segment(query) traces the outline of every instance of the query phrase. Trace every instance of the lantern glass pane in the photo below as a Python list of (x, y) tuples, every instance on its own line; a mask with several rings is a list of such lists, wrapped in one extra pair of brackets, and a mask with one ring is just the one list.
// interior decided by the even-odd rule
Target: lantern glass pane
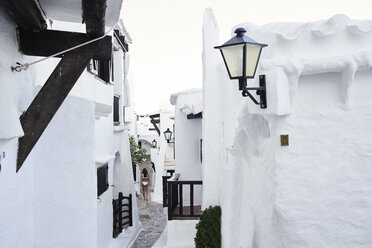
[(172, 132), (168, 131), (167, 131), (165, 133), (164, 131), (165, 138), (167, 141), (171, 140)]
[(224, 47), (221, 48), (226, 64), (228, 70), (231, 78), (238, 77), (242, 77), (243, 75), (243, 48), (244, 44), (238, 44), (240, 45), (236, 45)]
[(246, 44), (246, 76), (249, 77), (253, 77), (255, 73), (256, 67), (258, 63), (260, 52), (262, 48), (260, 45)]

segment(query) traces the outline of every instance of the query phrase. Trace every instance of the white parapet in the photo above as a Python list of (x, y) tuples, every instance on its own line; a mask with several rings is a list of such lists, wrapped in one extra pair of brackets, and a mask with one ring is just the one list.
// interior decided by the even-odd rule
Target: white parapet
[[(159, 240), (159, 242), (162, 241), (163, 245), (167, 245), (164, 247), (171, 248), (191, 248), (195, 247), (194, 243), (194, 239), (196, 235), (196, 229), (195, 227), (199, 220), (171, 220), (173, 221), (168, 221), (166, 228), (164, 232), (166, 232), (166, 237), (164, 237), (165, 233), (162, 234), (163, 240)], [(166, 242), (164, 242), (164, 238), (166, 238)]]

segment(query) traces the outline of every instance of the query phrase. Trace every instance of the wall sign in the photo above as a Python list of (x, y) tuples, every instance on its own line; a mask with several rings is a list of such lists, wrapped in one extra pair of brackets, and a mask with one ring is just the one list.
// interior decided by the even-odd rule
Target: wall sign
[(289, 146), (289, 135), (287, 134), (282, 134), (281, 137), (281, 146)]

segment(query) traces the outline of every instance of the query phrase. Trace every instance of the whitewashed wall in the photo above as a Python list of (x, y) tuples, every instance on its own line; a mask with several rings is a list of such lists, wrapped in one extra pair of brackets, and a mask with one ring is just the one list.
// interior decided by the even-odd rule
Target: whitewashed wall
[[(220, 99), (229, 106), (221, 108), (222, 116), (228, 115), (232, 120), (229, 127), (232, 131), (225, 130), (222, 142), (225, 149), (226, 162), (221, 169), (225, 177), (220, 182), (220, 203), (222, 207), (222, 233), (223, 247), (287, 247), (370, 247), (372, 230), (370, 209), (372, 205), (371, 194), (372, 185), (369, 179), (372, 174), (370, 167), (372, 156), (370, 149), (372, 145), (372, 116), (370, 96), (372, 92), (372, 57), (370, 45), (372, 38), (372, 21), (353, 21), (346, 17), (338, 15), (328, 20), (311, 23), (299, 23), (273, 24), (260, 27), (248, 23), (239, 25), (247, 28), (249, 36), (260, 42), (268, 43), (269, 47), (264, 50), (258, 74), (263, 73), (267, 75), (268, 94), (268, 109), (264, 110), (258, 108), (248, 99), (243, 99), (237, 89), (237, 82), (231, 81), (226, 74), (223, 80), (235, 92)], [(210, 48), (211, 43), (205, 42), (206, 61), (216, 55)], [(289, 146), (280, 146), (280, 134), (289, 134)], [(211, 68), (222, 68), (222, 57), (214, 63), (204, 64)], [(207, 70), (205, 85), (213, 85), (212, 77)], [(228, 121), (227, 117), (219, 121), (223, 125)], [(253, 80), (249, 85), (256, 85), (258, 80)]]
[(16, 28), (0, 8), (0, 28), (1, 32), (0, 43), (1, 58), (0, 67), (0, 111), (1, 115), (0, 120), (0, 153), (1, 157), (0, 164), (0, 197), (1, 201), (0, 206), (0, 247), (8, 247), (23, 248), (32, 247), (33, 241), (33, 219), (32, 215), (33, 211), (32, 201), (33, 181), (33, 169), (27, 161), (20, 172), (16, 174), (16, 165), (18, 141), (18, 137), (23, 136), (23, 131), (19, 121), (19, 113), (26, 110), (33, 97), (33, 80), (34, 74), (31, 69), (25, 73), (19, 73), (11, 72), (10, 67), (18, 61), (29, 61), (18, 52), (18, 48), (15, 29)]
[(220, 168), (222, 151), (220, 152), (222, 136), (221, 113), (221, 108), (223, 104), (218, 87), (222, 87), (221, 79), (221, 70), (215, 65), (219, 58), (219, 54), (215, 53), (214, 46), (219, 44), (219, 38), (218, 25), (211, 9), (206, 9), (204, 13), (203, 24), (203, 119), (202, 123), (203, 151), (202, 174), (207, 176), (203, 176), (203, 188), (202, 209), (206, 208), (210, 206), (219, 205), (220, 197)]
[(73, 97), (68, 97), (63, 104), (45, 131), (30, 155), (32, 164), (27, 165), (34, 169), (33, 215), (34, 221), (34, 247), (97, 247), (97, 227), (96, 188), (96, 172), (94, 166), (94, 103)]

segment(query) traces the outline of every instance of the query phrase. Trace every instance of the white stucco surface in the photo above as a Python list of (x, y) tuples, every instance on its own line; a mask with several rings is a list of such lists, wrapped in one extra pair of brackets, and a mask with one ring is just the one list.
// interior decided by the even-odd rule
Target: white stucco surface
[[(28, 165), (34, 168), (34, 192), (33, 196), (34, 214), (34, 234), (36, 247), (97, 247), (97, 224), (96, 220), (97, 214), (96, 201), (96, 172), (93, 167), (94, 163), (94, 105), (90, 102), (72, 97), (68, 97), (51, 122), (30, 155), (33, 163)], [(57, 136), (58, 142), (54, 141)]]
[[(40, 0), (40, 5), (43, 11), (48, 19), (56, 19), (56, 20), (80, 23), (82, 22), (82, 0), (65, 0), (61, 1), (57, 0)], [(106, 14), (105, 19), (106, 25), (111, 26), (115, 24), (119, 21), (119, 17), (122, 4), (122, 0), (111, 0), (107, 1)]]
[(34, 71), (30, 70), (26, 73), (19, 73), (13, 72), (9, 69), (18, 61), (30, 61), (18, 52), (17, 38), (16, 37), (15, 26), (4, 13), (0, 9), (0, 29), (2, 34), (1, 36), (0, 49), (2, 52), (2, 58), (0, 64), (1, 81), (0, 86), (0, 111), (5, 118), (0, 118), (0, 139), (11, 139), (11, 138), (23, 136), (23, 131), (19, 121), (19, 112), (25, 111), (32, 100), (33, 94), (33, 84), (28, 82), (33, 82), (34, 76)]
[(195, 247), (194, 243), (194, 239), (196, 235), (196, 229), (195, 227), (198, 222), (198, 220), (173, 220), (167, 222), (166, 230), (167, 232), (167, 240), (166, 247), (169, 248), (191, 248)]
[[(219, 43), (219, 38), (218, 25), (214, 15), (212, 9), (207, 9), (204, 11), (203, 24), (203, 105), (203, 120), (202, 124), (203, 150), (202, 175), (208, 175), (203, 177), (203, 189), (202, 208), (204, 209), (210, 206), (219, 205), (220, 197), (220, 172), (222, 157), (225, 152), (220, 152), (222, 145), (222, 137), (223, 135), (221, 121), (221, 110), (224, 101), (222, 92), (227, 92), (221, 81), (221, 68), (215, 66), (218, 60), (220, 55), (214, 52), (214, 46)], [(221, 91), (217, 90), (221, 87)]]
[[(221, 101), (227, 103), (220, 111), (222, 117), (219, 122), (223, 127), (221, 162), (220, 199), (222, 210), (222, 237), (223, 247), (250, 247), (254, 248), (269, 247), (370, 247), (372, 243), (370, 237), (372, 232), (370, 208), (372, 204), (370, 179), (372, 172), (370, 168), (372, 139), (370, 128), (372, 121), (371, 102), (369, 97), (372, 92), (371, 49), (369, 45), (372, 39), (371, 21), (358, 21), (339, 15), (328, 20), (311, 23), (286, 23), (270, 24), (260, 27), (250, 24), (236, 25), (247, 28), (247, 35), (260, 42), (270, 44), (264, 50), (257, 75), (266, 73), (267, 79), (268, 109), (260, 109), (248, 99), (242, 98), (235, 82), (222, 75), (222, 82), (233, 90), (221, 97)], [(209, 46), (218, 44), (207, 43), (218, 30), (213, 33), (204, 32), (205, 37), (204, 58), (205, 74), (204, 86), (213, 84), (213, 68), (224, 68), (222, 59), (211, 61), (217, 51), (211, 50)], [(289, 134), (289, 146), (281, 146), (280, 139), (281, 134)], [(257, 85), (257, 80), (252, 80), (248, 85)], [(203, 174), (203, 182), (207, 181), (208, 174)], [(211, 190), (203, 193), (215, 193)]]
[(32, 85), (34, 74), (32, 70), (22, 74), (11, 72), (10, 68), (17, 60), (25, 59), (18, 51), (16, 40), (15, 26), (0, 8), (0, 28), (1, 32), (0, 43), (1, 58), (0, 65), (0, 111), (1, 115), (0, 120), (0, 202), (0, 247), (12, 247), (17, 248), (30, 247), (34, 240), (33, 235), (33, 219), (32, 215), (33, 211), (32, 201), (33, 181), (33, 168), (26, 163), (23, 170), (19, 173), (16, 173), (16, 165), (18, 142), (18, 138), (24, 134), (19, 121), (19, 113), (25, 110), (33, 97)]

